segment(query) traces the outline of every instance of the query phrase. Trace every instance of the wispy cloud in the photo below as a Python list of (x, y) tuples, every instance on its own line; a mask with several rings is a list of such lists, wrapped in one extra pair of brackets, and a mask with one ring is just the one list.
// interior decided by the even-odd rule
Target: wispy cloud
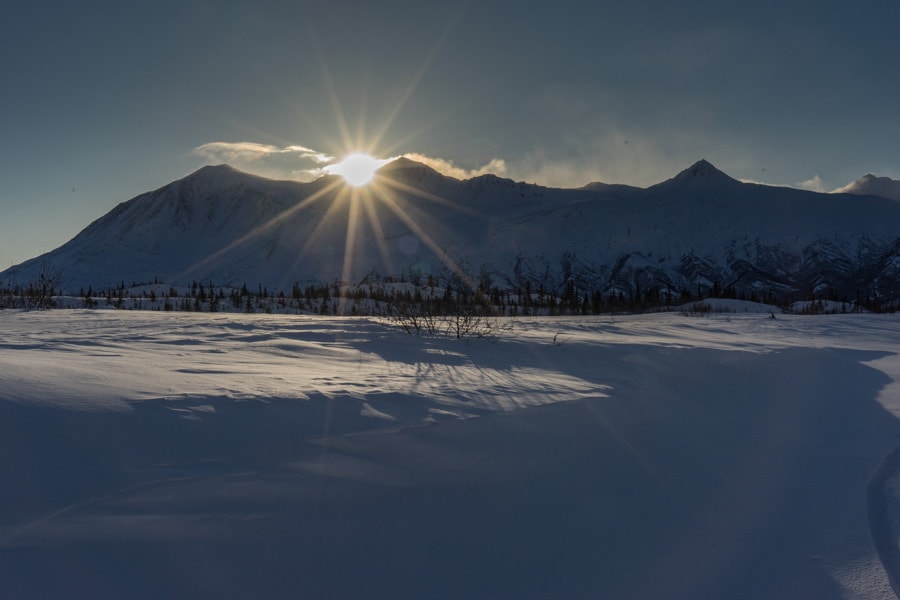
[[(292, 179), (302, 181), (310, 181), (334, 171), (334, 167), (342, 158), (301, 145), (278, 146), (247, 141), (231, 142), (216, 141), (201, 145), (193, 149), (192, 153), (212, 163), (227, 163), (238, 169), (277, 179)], [(401, 155), (410, 159), (427, 165), (443, 174), (460, 179), (466, 179), (486, 174), (508, 176), (507, 161), (496, 157), (480, 167), (468, 169), (459, 166), (450, 160), (429, 156), (415, 151)], [(398, 157), (394, 156), (384, 159), (376, 158), (380, 164), (384, 164)]]
[(740, 182), (775, 187), (786, 187), (824, 193), (828, 191), (823, 180), (818, 174), (813, 177), (803, 181), (792, 184), (787, 184), (775, 183), (749, 178), (740, 178)]
[(872, 174), (868, 174), (851, 183), (833, 190), (833, 193), (843, 193), (867, 195), (873, 195), (900, 201), (900, 181), (892, 179), (888, 177), (878, 177)]
[(623, 132), (616, 131), (589, 138), (579, 134), (558, 147), (546, 145), (536, 146), (520, 158), (509, 162), (510, 178), (552, 187), (577, 188), (592, 182), (646, 186), (661, 182), (687, 167), (703, 154), (683, 153), (693, 158), (681, 160), (670, 156), (650, 139), (639, 135), (629, 135)]
[(797, 187), (808, 190), (818, 192), (825, 192), (826, 190), (825, 184), (819, 175), (816, 175), (810, 179), (805, 180), (797, 183)]
[(466, 169), (455, 165), (452, 161), (440, 158), (430, 157), (420, 153), (405, 153), (403, 156), (409, 159), (426, 165), (445, 175), (459, 179), (467, 179), (487, 174), (491, 174), (499, 176), (506, 176), (508, 172), (506, 161), (500, 158), (494, 158), (482, 166), (474, 169)]
[(237, 168), (269, 177), (303, 180), (312, 180), (326, 173), (322, 168), (337, 161), (335, 156), (301, 145), (290, 145), (282, 147), (246, 141), (234, 142), (217, 141), (204, 144), (193, 149), (193, 154), (215, 163), (227, 163)]
[(228, 161), (256, 161), (270, 156), (287, 155), (292, 155), (302, 159), (308, 159), (320, 164), (326, 164), (334, 160), (333, 156), (299, 145), (291, 145), (281, 148), (276, 146), (251, 142), (211, 142), (194, 148), (194, 153), (214, 159), (222, 159)]
[[(426, 165), (445, 175), (463, 180), (488, 174), (555, 187), (579, 187), (593, 181), (647, 185), (661, 181), (666, 173), (674, 173), (688, 165), (676, 163), (651, 144), (617, 134), (615, 142), (606, 139), (604, 147), (592, 146), (593, 152), (561, 155), (536, 149), (512, 161), (497, 156), (478, 166), (467, 168), (445, 158), (430, 156), (420, 152), (409, 152), (386, 158), (375, 157), (382, 165), (401, 156)], [(241, 170), (276, 179), (291, 179), (301, 181), (311, 181), (334, 171), (335, 166), (342, 158), (300, 144), (278, 146), (247, 141), (231, 142), (216, 141), (204, 144), (193, 149), (193, 154), (213, 163), (227, 163)], [(822, 186), (821, 180), (815, 178), (799, 185)], [(618, 143), (618, 152), (611, 151), (609, 146)]]

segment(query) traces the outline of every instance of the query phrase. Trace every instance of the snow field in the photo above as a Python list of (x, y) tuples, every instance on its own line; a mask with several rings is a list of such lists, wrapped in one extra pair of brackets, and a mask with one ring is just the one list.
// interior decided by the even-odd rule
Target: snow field
[(48, 312), (0, 311), (0, 543), (0, 595), (17, 598), (466, 597), (665, 598), (892, 598), (882, 559), (896, 572), (900, 467), (887, 457), (900, 445), (900, 320), (893, 316), (849, 315), (802, 317), (748, 313), (689, 317), (674, 315), (519, 320), (499, 338), (468, 340), (408, 336), (374, 319), (57, 310)]

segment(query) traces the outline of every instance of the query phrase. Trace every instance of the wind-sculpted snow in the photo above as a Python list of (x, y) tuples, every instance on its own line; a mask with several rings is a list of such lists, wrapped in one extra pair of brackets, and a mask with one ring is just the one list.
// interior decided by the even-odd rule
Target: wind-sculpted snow
[(695, 318), (676, 315), (519, 320), (495, 339), (414, 337), (373, 319), (61, 311), (0, 313), (0, 596), (15, 598), (119, 598), (473, 597), (658, 598), (892, 598), (893, 594), (878, 553), (896, 570), (898, 517), (894, 483), (900, 476), (886, 459), (900, 440), (900, 320), (886, 316), (795, 317), (746, 312)]
[[(505, 344), (502, 360), (491, 355), (496, 348), (484, 347), (474, 354), (462, 354), (444, 339), (401, 338), (397, 344), (395, 331), (376, 321), (298, 317), (282, 320), (235, 316), (197, 320), (190, 316), (147, 313), (135, 318), (80, 311), (73, 321), (68, 311), (42, 319), (65, 331), (48, 344), (40, 341), (47, 331), (22, 331), (15, 344), (0, 343), (0, 350), (14, 351), (5, 356), (0, 381), (4, 399), (81, 410), (133, 409), (136, 402), (155, 400), (189, 402), (196, 397), (261, 401), (299, 400), (315, 405), (337, 398), (360, 410), (364, 403), (379, 410), (382, 397), (390, 404), (399, 396), (411, 399), (401, 415), (387, 414), (405, 423), (416, 423), (440, 410), (471, 412), (501, 411), (602, 395), (604, 387), (561, 373), (547, 371), (516, 344)], [(65, 396), (49, 393), (65, 386)]]

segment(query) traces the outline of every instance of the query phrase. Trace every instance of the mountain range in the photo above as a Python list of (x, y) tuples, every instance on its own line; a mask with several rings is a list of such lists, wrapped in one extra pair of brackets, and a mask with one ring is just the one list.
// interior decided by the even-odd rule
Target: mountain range
[(894, 298), (900, 295), (900, 202), (872, 193), (891, 182), (861, 180), (854, 189), (830, 194), (737, 181), (702, 159), (670, 179), (646, 188), (596, 183), (577, 189), (550, 188), (487, 175), (461, 181), (403, 157), (381, 167), (371, 185), (353, 189), (333, 174), (309, 183), (265, 179), (224, 165), (205, 167), (179, 180), (119, 204), (61, 247), (0, 272), (0, 283), (27, 282), (49, 268), (57, 272), (66, 291), (155, 282), (185, 286), (194, 281), (285, 290), (297, 283), (342, 281), (353, 284), (375, 277), (446, 278), (454, 274), (490, 280), (497, 287), (559, 290), (571, 284), (582, 290), (608, 292), (654, 287), (671, 291), (732, 287), (742, 293), (806, 296), (813, 293), (852, 296), (862, 293)]

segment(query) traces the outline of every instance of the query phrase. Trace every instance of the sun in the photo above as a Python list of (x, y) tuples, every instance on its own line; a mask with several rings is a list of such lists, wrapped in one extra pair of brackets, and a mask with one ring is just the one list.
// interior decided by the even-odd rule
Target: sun
[(332, 174), (336, 174), (342, 176), (347, 183), (354, 187), (361, 187), (366, 185), (371, 182), (374, 177), (377, 170), (388, 161), (380, 160), (375, 158), (368, 154), (360, 152), (354, 152), (346, 156), (338, 163), (325, 167), (326, 171)]

